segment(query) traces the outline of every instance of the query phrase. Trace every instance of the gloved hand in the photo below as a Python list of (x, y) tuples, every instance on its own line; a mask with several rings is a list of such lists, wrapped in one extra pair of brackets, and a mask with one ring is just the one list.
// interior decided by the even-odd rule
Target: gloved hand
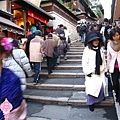
[(86, 76), (91, 77), (92, 77), (92, 73), (91, 73)]
[(103, 73), (105, 74), (105, 77), (109, 78), (110, 76), (111, 75), (107, 72)]

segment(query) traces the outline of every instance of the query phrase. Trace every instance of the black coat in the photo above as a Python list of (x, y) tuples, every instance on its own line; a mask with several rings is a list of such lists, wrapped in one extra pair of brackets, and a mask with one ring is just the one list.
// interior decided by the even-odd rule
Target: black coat
[(29, 48), (30, 42), (35, 36), (35, 34), (33, 33), (29, 35), (27, 39), (26, 47), (25, 52), (28, 58), (29, 58)]

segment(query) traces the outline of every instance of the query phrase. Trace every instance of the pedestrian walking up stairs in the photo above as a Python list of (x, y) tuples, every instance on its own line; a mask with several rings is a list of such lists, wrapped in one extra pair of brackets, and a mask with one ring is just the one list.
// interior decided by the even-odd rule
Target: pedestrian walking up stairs
[[(67, 60), (64, 60), (62, 57), (61, 60), (60, 65), (56, 66), (52, 74), (48, 76), (47, 67), (45, 62), (42, 63), (42, 69), (40, 75), (41, 75), (41, 79), (39, 84), (38, 85), (34, 85), (32, 84), (33, 78), (28, 78), (27, 81), (27, 88), (25, 92), (24, 91), (24, 96), (28, 101), (44, 103), (45, 104), (55, 104), (62, 105), (81, 106), (86, 106), (86, 98), (84, 82), (85, 81), (84, 74), (82, 71), (81, 61), (84, 47), (80, 42), (81, 41), (78, 41), (71, 44), (67, 53)], [(98, 104), (95, 105), (97, 106), (113, 106), (114, 104), (114, 102), (113, 97), (108, 97), (107, 99)]]

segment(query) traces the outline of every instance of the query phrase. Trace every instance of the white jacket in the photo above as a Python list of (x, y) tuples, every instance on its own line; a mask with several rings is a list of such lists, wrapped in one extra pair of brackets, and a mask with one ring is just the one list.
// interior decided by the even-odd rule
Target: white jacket
[[(26, 88), (26, 84), (25, 86), (26, 82), (26, 77), (24, 72), (25, 70), (26, 74), (29, 76), (32, 76), (32, 71), (30, 66), (29, 61), (24, 51), (25, 50), (19, 49), (15, 49), (12, 51), (13, 57), (14, 55), (15, 61), (11, 55), (8, 57), (3, 59), (3, 67), (11, 69), (19, 78), (20, 76), (21, 84), (21, 89), (24, 91)], [(19, 63), (22, 67), (22, 68), (17, 64)], [(24, 69), (24, 71), (22, 70)]]
[[(85, 74), (85, 82), (86, 90), (86, 94), (89, 94), (93, 96), (98, 97), (98, 95), (99, 95), (102, 84), (103, 84), (104, 88), (104, 93), (105, 91), (105, 87), (106, 85), (104, 73), (106, 65), (105, 58), (105, 56), (103, 51), (101, 48), (101, 56), (103, 61), (101, 66), (100, 67), (100, 75), (96, 75), (95, 72), (95, 63), (96, 53), (95, 51), (90, 49), (89, 49), (87, 46), (84, 50), (82, 58), (82, 63), (83, 71)], [(88, 77), (87, 75), (91, 73), (93, 73), (92, 76), (93, 77)]]

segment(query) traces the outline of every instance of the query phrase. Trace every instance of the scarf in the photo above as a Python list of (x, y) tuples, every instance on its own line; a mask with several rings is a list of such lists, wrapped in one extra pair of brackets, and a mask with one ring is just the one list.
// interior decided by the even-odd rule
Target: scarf
[(111, 41), (110, 44), (111, 48), (116, 52), (118, 52), (120, 49), (120, 39), (119, 41), (115, 42), (117, 41)]
[(95, 70), (95, 74), (100, 75), (100, 65), (102, 65), (102, 60), (101, 56), (100, 49), (99, 47), (93, 47), (93, 50), (96, 51), (96, 58), (95, 63), (96, 65)]

